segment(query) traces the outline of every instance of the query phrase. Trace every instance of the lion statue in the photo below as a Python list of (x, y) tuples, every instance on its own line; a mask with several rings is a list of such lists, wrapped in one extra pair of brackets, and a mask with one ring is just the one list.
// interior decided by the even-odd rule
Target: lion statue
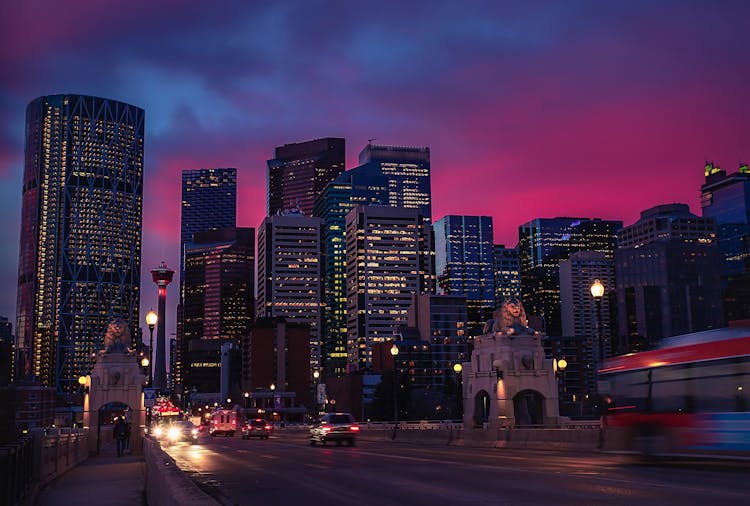
[(108, 324), (104, 337), (104, 348), (106, 353), (126, 353), (130, 351), (131, 340), (129, 327), (125, 321), (120, 318), (116, 318)]
[(511, 334), (522, 334), (534, 335), (534, 330), (528, 327), (528, 322), (523, 305), (519, 299), (515, 297), (509, 297), (503, 301), (499, 308), (493, 313), (494, 318), (488, 321), (485, 327), (485, 332), (501, 332)]

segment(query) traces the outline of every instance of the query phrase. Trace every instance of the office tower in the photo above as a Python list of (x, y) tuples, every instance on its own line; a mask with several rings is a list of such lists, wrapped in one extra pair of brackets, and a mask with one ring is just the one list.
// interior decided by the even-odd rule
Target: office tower
[[(216, 230), (195, 233), (191, 242), (186, 243), (184, 250), (185, 257), (184, 298), (181, 308), (182, 314), (181, 342), (178, 351), (182, 368), (180, 379), (177, 383), (183, 385), (185, 391), (218, 392), (219, 372), (215, 365), (219, 360), (205, 360), (207, 353), (219, 356), (222, 343), (229, 342), (239, 345), (243, 337), (247, 335), (252, 324), (255, 309), (254, 300), (255, 229), (251, 228), (228, 227)], [(211, 341), (200, 345), (196, 341)]]
[(176, 391), (176, 381), (175, 383), (177, 369), (176, 365), (177, 351), (177, 342), (176, 338), (170, 338), (168, 346), (169, 352), (169, 363), (170, 365), (168, 373), (168, 378), (167, 382), (169, 391), (174, 392)]
[(454, 374), (453, 366), (457, 363), (462, 363), (468, 359), (468, 327), (467, 300), (465, 296), (425, 294), (414, 294), (407, 316), (407, 326), (417, 328), (421, 340), (429, 342), (432, 355), (432, 364), (436, 386), (443, 386), (447, 378)]
[(467, 299), (468, 321), (468, 331), (471, 336), (481, 335), (485, 321), (492, 318), (495, 302), (492, 218), (487, 216), (462, 216), (448, 215), (435, 222), (433, 226), (435, 241), (435, 259), (437, 283), (437, 293), (445, 295), (464, 295)]
[(0, 387), (5, 386), (11, 382), (13, 378), (14, 344), (14, 339), (12, 333), (12, 323), (5, 317), (0, 316)]
[(359, 154), (359, 164), (367, 169), (357, 168), (363, 171), (383, 175), (388, 181), (388, 201), (382, 204), (393, 207), (412, 209), (418, 209), (420, 213), (426, 220), (431, 221), (432, 217), (431, 208), (430, 151), (429, 147), (406, 147), (368, 144)]
[[(615, 292), (615, 270), (614, 259), (608, 257), (602, 252), (583, 251), (570, 254), (569, 259), (560, 263), (560, 295), (563, 336), (572, 336), (580, 339), (583, 345), (584, 373), (587, 391), (596, 392), (596, 371), (600, 368), (603, 359), (612, 355), (613, 347), (611, 327), (611, 307), (616, 299), (613, 296)], [(597, 278), (604, 287), (605, 293), (600, 302), (600, 312), (591, 291), (591, 287)]]
[(371, 365), (372, 343), (391, 339), (395, 327), (406, 322), (412, 294), (428, 292), (425, 287), (431, 286), (434, 275), (429, 260), (432, 249), (429, 222), (415, 209), (401, 209), (384, 206), (357, 206), (346, 215), (346, 273), (348, 365), (350, 369), (368, 369)]
[(703, 216), (713, 218), (716, 224), (719, 251), (722, 260), (721, 271), (724, 293), (724, 302), (727, 321), (750, 319), (750, 170), (747, 164), (742, 164), (737, 172), (730, 174), (711, 163), (707, 163), (705, 169), (706, 183), (701, 187)]
[[(324, 359), (327, 374), (343, 374), (346, 369), (347, 328), (345, 274), (345, 216), (356, 205), (394, 206), (418, 210), (430, 222), (431, 216), (430, 173), (429, 148), (415, 148), (369, 145), (360, 152), (360, 161), (363, 165), (342, 173), (317, 196), (313, 215), (322, 218), (324, 225), (325, 276), (324, 297), (325, 302), (324, 333), (326, 337), (323, 343)], [(424, 261), (431, 266), (434, 261), (431, 252), (427, 252)], [(432, 284), (421, 288), (421, 291), (433, 291)], [(432, 283), (432, 278), (425, 278), (425, 282)]]
[(499, 245), (494, 245), (494, 252), (493, 252), (495, 276), (495, 307), (499, 307), (502, 302), (506, 299), (512, 297), (521, 298), (521, 293), (520, 266), (518, 252), (517, 248), (507, 248), (501, 244)]
[(320, 348), (322, 313), (322, 264), (321, 253), (322, 241), (321, 222), (319, 218), (305, 216), (297, 212), (289, 212), (284, 214), (267, 217), (260, 226), (258, 232), (258, 295), (256, 305), (256, 317), (284, 318), (290, 323), (310, 325), (310, 365), (313, 371), (320, 368)]
[(305, 142), (288, 144), (275, 148), (275, 158), (267, 161), (267, 216), (272, 216), (281, 211), (298, 207), (305, 216), (312, 216), (316, 196), (322, 192), (328, 184), (344, 171), (345, 163), (345, 138), (322, 138)]
[(521, 273), (521, 289), (522, 299), (527, 315), (541, 317), (544, 322), (544, 331), (551, 336), (562, 336), (562, 326), (560, 312), (559, 264), (576, 251), (603, 251), (607, 258), (613, 258), (618, 230), (622, 227), (622, 221), (608, 221), (597, 218), (559, 218), (538, 218), (520, 226), (518, 250)]
[(619, 334), (628, 337), (630, 350), (656, 343), (661, 338), (723, 326), (723, 310), (721, 301), (720, 260), (713, 218), (702, 218), (691, 213), (686, 204), (667, 204), (644, 210), (637, 222), (618, 232), (618, 248), (616, 254), (616, 276)]
[(312, 369), (309, 358), (311, 354), (310, 348), (311, 336), (309, 323), (295, 323), (282, 317), (273, 318), (263, 317), (257, 319), (251, 332), (249, 340), (250, 381), (248, 391), (259, 389), (268, 391), (273, 383), (275, 392), (294, 392), (299, 402), (306, 403), (310, 401)]
[(51, 95), (35, 99), (27, 107), (17, 310), (17, 346), (22, 356), (23, 368), (17, 373), (35, 375), (43, 384), (54, 387), (60, 392), (79, 389), (78, 376), (89, 373), (93, 363), (93, 354), (100, 349), (107, 324), (117, 316), (127, 321), (132, 336), (136, 336), (139, 322), (143, 171), (144, 110), (137, 107), (109, 99), (77, 95)]
[[(207, 169), (182, 170), (182, 177), (181, 226), (180, 233), (180, 282), (182, 287), (184, 266), (184, 250), (185, 244), (191, 241), (195, 232), (200, 232), (236, 226), (237, 169), (233, 168), (205, 168)], [(181, 288), (180, 303), (184, 294)]]

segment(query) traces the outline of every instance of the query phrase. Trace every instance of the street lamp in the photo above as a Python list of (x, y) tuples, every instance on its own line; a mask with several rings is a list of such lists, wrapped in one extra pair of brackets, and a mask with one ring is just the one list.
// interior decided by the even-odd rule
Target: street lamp
[(243, 396), (244, 398), (244, 408), (247, 409), (248, 405), (247, 407), (249, 396), (249, 392), (244, 392)]
[(600, 366), (604, 357), (604, 353), (602, 329), (601, 304), (601, 300), (604, 294), (605, 290), (604, 286), (599, 279), (596, 279), (591, 286), (591, 293), (596, 303), (597, 319), (597, 335), (599, 350), (599, 355), (597, 363), (597, 370)]
[(394, 361), (393, 366), (393, 379), (394, 401), (394, 422), (398, 422), (398, 404), (397, 377), (396, 362), (396, 358), (399, 353), (399, 347), (394, 343), (390, 349), (390, 352), (393, 357)]
[[(145, 319), (150, 333), (149, 356), (153, 357), (153, 332), (158, 320), (158, 316), (156, 312), (151, 308), (146, 315)], [(153, 367), (149, 367), (149, 387), (153, 387)]]
[(319, 383), (320, 372), (316, 369), (313, 373), (313, 377), (315, 381), (314, 398), (314, 404), (316, 413), (314, 414), (317, 416), (320, 410), (318, 401), (319, 397), (318, 395)]
[(145, 368), (149, 366), (149, 359), (146, 357), (144, 357), (141, 361), (141, 366)]
[(453, 370), (457, 377), (457, 407), (458, 409), (456, 414), (462, 416), (463, 408), (463, 398), (462, 375), (462, 363), (457, 363), (453, 365)]
[(270, 389), (272, 393), (271, 402), (271, 410), (275, 409), (275, 392), (276, 386), (273, 382), (270, 386)]

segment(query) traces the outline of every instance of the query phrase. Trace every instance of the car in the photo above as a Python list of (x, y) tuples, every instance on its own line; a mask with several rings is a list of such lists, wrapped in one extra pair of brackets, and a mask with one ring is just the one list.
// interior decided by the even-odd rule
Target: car
[(261, 419), (253, 419), (245, 422), (241, 429), (242, 439), (248, 439), (251, 437), (258, 437), (262, 439), (268, 439), (273, 429), (271, 424)]
[(165, 434), (163, 438), (167, 444), (183, 441), (193, 444), (197, 443), (199, 431), (191, 421), (175, 421), (168, 425), (166, 428)]
[(310, 445), (314, 446), (318, 443), (325, 446), (328, 441), (336, 442), (337, 446), (346, 441), (350, 446), (354, 446), (356, 441), (356, 436), (359, 432), (360, 428), (356, 423), (353, 416), (349, 413), (326, 413), (309, 428)]

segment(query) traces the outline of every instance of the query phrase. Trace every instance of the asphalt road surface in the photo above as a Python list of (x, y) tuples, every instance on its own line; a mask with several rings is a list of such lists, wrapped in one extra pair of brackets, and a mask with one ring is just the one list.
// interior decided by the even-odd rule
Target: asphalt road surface
[(280, 432), (265, 440), (201, 436), (199, 445), (179, 444), (166, 448), (180, 467), (221, 503), (247, 505), (445, 505), (608, 504), (657, 504), (750, 505), (750, 466), (744, 463), (685, 461), (636, 462), (630, 457), (589, 452), (496, 449), (455, 446), (431, 446), (359, 439), (356, 446), (309, 446), (305, 433)]

